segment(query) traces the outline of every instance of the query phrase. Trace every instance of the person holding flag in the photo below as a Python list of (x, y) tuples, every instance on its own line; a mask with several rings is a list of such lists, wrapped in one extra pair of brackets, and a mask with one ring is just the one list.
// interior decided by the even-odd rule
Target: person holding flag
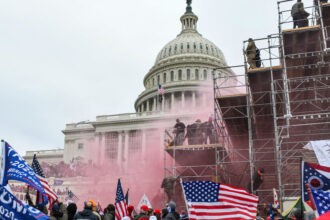
[(14, 180), (24, 182), (38, 191), (44, 199), (44, 204), (41, 205), (47, 204), (48, 200), (44, 189), (42, 185), (38, 179), (35, 173), (32, 169), (18, 153), (5, 141), (1, 140), (0, 159), (0, 165), (1, 169), (0, 172), (0, 206), (4, 213), (8, 213), (0, 216), (0, 219), (9, 220), (17, 219), (32, 220), (49, 220), (49, 217), (37, 209), (31, 206), (27, 205), (23, 203), (12, 194), (9, 185), (7, 185), (9, 180)]
[(115, 210), (115, 214), (116, 220), (120, 220), (125, 217), (128, 216), (127, 206), (123, 192), (120, 179), (118, 179), (117, 191), (116, 192)]

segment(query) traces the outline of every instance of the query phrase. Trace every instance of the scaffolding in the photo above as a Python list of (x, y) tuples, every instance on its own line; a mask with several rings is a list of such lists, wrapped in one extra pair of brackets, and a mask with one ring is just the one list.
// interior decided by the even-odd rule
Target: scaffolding
[[(312, 162), (316, 162), (314, 153), (303, 148), (309, 141), (326, 139), (330, 139), (330, 58), (329, 49), (330, 3), (323, 4), (318, 0), (317, 4), (310, 0), (304, 9), (311, 15), (303, 21), (310, 25), (290, 30), (293, 23), (291, 16), (292, 0), (278, 1), (279, 34), (270, 35), (265, 38), (253, 39), (260, 51), (262, 67), (250, 69), (246, 50), (248, 41), (243, 41), (244, 65), (224, 68), (235, 71), (237, 75), (225, 75), (220, 72), (224, 67), (216, 68), (213, 75), (214, 83), (214, 97), (217, 132), (227, 138), (226, 150), (230, 160), (220, 160), (220, 165), (226, 169), (234, 166), (241, 176), (248, 175), (241, 178), (252, 182), (253, 174), (262, 167), (265, 171), (263, 184), (257, 189), (253, 189), (253, 183), (250, 190), (259, 196), (260, 203), (273, 203), (273, 188), (278, 189), (281, 208), (284, 202), (301, 195), (300, 176), (300, 159)], [(235, 176), (228, 175), (225, 181), (239, 187), (248, 188), (240, 183)], [(244, 171), (239, 168), (246, 167)]]

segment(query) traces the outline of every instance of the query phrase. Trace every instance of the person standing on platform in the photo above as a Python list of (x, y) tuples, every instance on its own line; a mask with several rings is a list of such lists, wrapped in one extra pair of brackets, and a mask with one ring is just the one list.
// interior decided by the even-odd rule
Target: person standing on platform
[(207, 140), (209, 139), (209, 144), (214, 144), (215, 142), (215, 138), (213, 134), (214, 130), (213, 121), (212, 117), (209, 117), (209, 119), (207, 123), (206, 121), (205, 132), (205, 137), (204, 144), (207, 144)]
[(185, 134), (185, 124), (179, 121), (181, 120), (177, 119), (176, 118), (176, 123), (174, 127), (175, 129), (175, 136), (174, 143), (176, 146), (180, 146), (184, 144), (183, 143), (185, 138), (184, 132)]
[(257, 53), (257, 48), (255, 44), (255, 43), (252, 38), (249, 38), (248, 41), (248, 45), (246, 49), (246, 51), (247, 61), (250, 67), (250, 69), (254, 69), (257, 68), (256, 62), (256, 58), (255, 60)]
[(297, 28), (299, 28), (308, 26), (308, 22), (307, 18), (309, 15), (309, 13), (305, 11), (304, 6), (304, 5), (302, 2), (302, 0), (297, 0), (297, 1), (292, 7), (291, 11), (291, 15), (293, 19), (293, 28), (299, 27)]

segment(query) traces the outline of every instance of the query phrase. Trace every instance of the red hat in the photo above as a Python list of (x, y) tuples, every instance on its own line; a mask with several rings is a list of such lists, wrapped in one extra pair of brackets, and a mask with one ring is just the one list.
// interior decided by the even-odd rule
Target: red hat
[(127, 207), (127, 209), (130, 216), (132, 212), (133, 212), (134, 208), (135, 207), (131, 205)]
[(149, 209), (147, 205), (143, 205), (139, 208), (144, 211), (148, 211), (148, 209)]
[(154, 211), (155, 214), (160, 214), (162, 212), (158, 209), (157, 209), (155, 210)]

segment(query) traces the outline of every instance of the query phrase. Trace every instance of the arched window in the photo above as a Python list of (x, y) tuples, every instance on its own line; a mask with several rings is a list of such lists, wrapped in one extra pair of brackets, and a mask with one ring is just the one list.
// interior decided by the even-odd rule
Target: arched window
[(195, 42), (194, 45), (194, 49), (198, 48), (197, 47)]
[(170, 46), (169, 51), (169, 55), (171, 55), (171, 52), (172, 48)]
[(181, 80), (182, 80), (182, 70), (180, 69), (178, 73), (178, 79)]
[(195, 69), (195, 80), (199, 80), (199, 70), (197, 69)]
[(174, 49), (176, 54), (177, 51), (177, 44), (176, 44)]
[(190, 69), (187, 69), (187, 80), (190, 80), (191, 76), (190, 75)]
[(181, 50), (185, 49), (184, 48), (183, 43), (181, 43)]
[(203, 50), (203, 46), (204, 45), (200, 44), (200, 49)]
[(155, 79), (153, 77), (153, 83), (152, 83), (154, 87), (155, 85)]
[(158, 75), (157, 78), (157, 83), (159, 86), (160, 82), (160, 75)]
[(187, 50), (191, 49), (190, 48), (190, 44), (188, 42), (187, 44)]
[(174, 81), (174, 71), (171, 71), (171, 75), (170, 78), (171, 76), (171, 81)]
[(207, 70), (204, 70), (203, 76), (204, 80), (207, 80)]
[(163, 82), (166, 83), (166, 78), (167, 76), (165, 72), (163, 75)]

